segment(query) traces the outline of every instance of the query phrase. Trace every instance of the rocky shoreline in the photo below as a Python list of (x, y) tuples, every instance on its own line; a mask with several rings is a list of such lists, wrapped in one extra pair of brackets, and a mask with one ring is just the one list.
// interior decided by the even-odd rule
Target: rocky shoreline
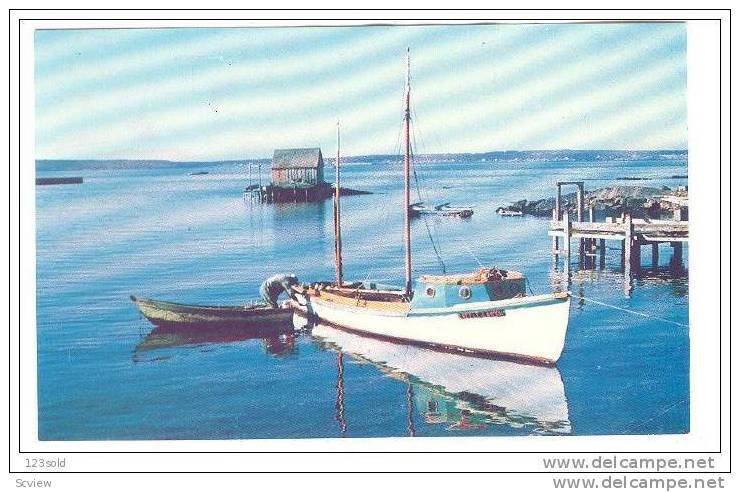
[[(663, 197), (670, 196), (687, 199), (688, 193), (686, 186), (673, 189), (666, 187), (661, 188), (640, 186), (611, 186), (584, 192), (584, 209), (588, 210), (591, 206), (600, 215), (615, 216), (627, 211), (636, 217), (658, 218), (672, 217), (676, 206), (663, 200)], [(500, 207), (496, 211), (517, 212), (528, 215), (551, 218), (555, 203), (555, 197), (531, 200), (524, 199), (513, 202), (509, 205)], [(572, 192), (561, 196), (561, 210), (575, 215), (577, 204), (576, 193)]]

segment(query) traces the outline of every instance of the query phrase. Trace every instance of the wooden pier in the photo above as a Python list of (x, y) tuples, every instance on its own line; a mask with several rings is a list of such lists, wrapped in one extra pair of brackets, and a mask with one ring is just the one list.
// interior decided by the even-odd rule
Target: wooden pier
[[(584, 216), (584, 191), (583, 182), (557, 182), (558, 193), (548, 233), (552, 238), (552, 252), (555, 263), (561, 255), (564, 259), (564, 272), (569, 278), (571, 265), (572, 248), (572, 238), (577, 240), (576, 250), (580, 267), (593, 268), (598, 256), (600, 269), (605, 267), (606, 241), (619, 241), (621, 245), (621, 265), (624, 271), (626, 295), (630, 293), (633, 270), (640, 268), (640, 259), (641, 247), (647, 245), (651, 247), (652, 265), (656, 270), (659, 262), (659, 243), (669, 243), (674, 250), (670, 261), (672, 265), (682, 265), (684, 244), (689, 242), (689, 220), (683, 220), (682, 209), (688, 209), (687, 201), (675, 202), (674, 220), (653, 220), (633, 218), (630, 213), (624, 213), (620, 218), (609, 218), (604, 222), (594, 222), (594, 208), (589, 206), (588, 221)], [(563, 185), (574, 185), (578, 186), (575, 222), (567, 212), (562, 212), (561, 189)], [(665, 200), (672, 203), (676, 200)]]
[(322, 201), (332, 196), (334, 187), (329, 184), (323, 183), (318, 185), (306, 186), (276, 186), (271, 184), (266, 186), (251, 185), (246, 188), (244, 192), (245, 196), (251, 202), (270, 204), (275, 203), (302, 203)]

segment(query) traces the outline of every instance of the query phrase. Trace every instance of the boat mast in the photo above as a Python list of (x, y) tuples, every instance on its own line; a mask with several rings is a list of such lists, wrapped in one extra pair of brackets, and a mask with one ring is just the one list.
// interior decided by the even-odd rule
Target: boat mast
[(405, 146), (404, 161), (404, 230), (405, 256), (405, 293), (408, 297), (411, 293), (411, 242), (410, 219), (410, 122), (411, 118), (410, 113), (410, 49), (407, 47), (407, 66), (404, 115), (404, 142)]
[(337, 151), (335, 165), (335, 182), (334, 205), (334, 224), (335, 256), (336, 284), (341, 288), (343, 281), (342, 258), (341, 227), (340, 218), (340, 134), (340, 123), (337, 119)]

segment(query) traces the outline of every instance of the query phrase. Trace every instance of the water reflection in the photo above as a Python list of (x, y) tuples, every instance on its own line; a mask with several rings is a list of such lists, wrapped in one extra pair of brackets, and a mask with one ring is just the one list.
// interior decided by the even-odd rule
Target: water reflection
[(557, 264), (553, 265), (549, 272), (549, 280), (551, 289), (555, 292), (570, 290), (575, 291), (574, 283), (579, 290), (578, 294), (583, 295), (582, 287), (583, 283), (593, 283), (598, 282), (613, 285), (615, 289), (623, 289), (625, 296), (630, 297), (635, 287), (668, 285), (671, 289), (671, 293), (677, 297), (685, 297), (688, 293), (688, 269), (684, 264), (671, 263), (667, 265), (635, 268), (629, 278), (625, 274), (623, 268), (608, 269), (603, 267), (599, 269), (593, 268), (584, 268), (573, 270), (560, 270)]
[(327, 209), (327, 202), (324, 201), (320, 202), (296, 203), (279, 203), (261, 206), (272, 207), (271, 219), (272, 217), (271, 230), (275, 237), (281, 239), (293, 237), (297, 226), (301, 228), (302, 234), (308, 237), (322, 237), (325, 233)]
[(296, 353), (295, 335), (291, 326), (277, 328), (250, 328), (244, 329), (238, 328), (208, 327), (208, 329), (198, 328), (192, 328), (154, 327), (135, 347), (133, 356), (134, 362), (140, 362), (145, 354), (154, 350), (174, 348), (186, 346), (196, 346), (236, 342), (253, 339), (261, 338), (264, 351), (268, 354), (277, 357), (285, 357)]
[[(322, 248), (324, 242), (316, 239), (326, 238), (327, 214), (327, 207), (331, 207), (331, 202), (285, 203), (263, 204), (246, 202), (244, 206), (245, 216), (248, 221), (245, 225), (247, 230), (252, 234), (254, 243), (261, 248), (278, 246), (272, 254), (282, 256), (286, 254), (285, 245), (288, 238), (295, 238), (298, 233), (305, 240)], [(270, 263), (277, 261), (277, 257), (271, 257)]]
[[(573, 270), (567, 277), (565, 272), (552, 268), (549, 273), (550, 286), (555, 291), (563, 290), (567, 284), (572, 290), (573, 284), (580, 285), (597, 282), (612, 285), (617, 288), (624, 283), (624, 272), (619, 269), (604, 269), (600, 270), (592, 269)], [(670, 265), (650, 269), (642, 268), (632, 273), (632, 283), (637, 286), (656, 286), (667, 285), (673, 287), (674, 294), (679, 297), (686, 295), (688, 288), (688, 270), (685, 266), (680, 268)]]
[(340, 435), (344, 437), (347, 431), (347, 422), (345, 416), (344, 389), (344, 366), (343, 353), (340, 351), (337, 352), (337, 361), (336, 398), (335, 407), (336, 411), (335, 415), (335, 419), (339, 425)]
[(343, 354), (374, 365), (386, 375), (406, 384), (407, 426), (408, 435), (415, 435), (414, 415), (418, 415), (426, 424), (443, 426), (447, 431), (461, 431), (482, 429), (497, 425), (526, 430), (532, 434), (567, 434), (572, 432), (562, 378), (557, 368), (525, 365), (512, 362), (477, 358), (459, 354), (444, 353), (407, 345), (396, 344), (356, 335), (323, 325), (315, 325), (311, 334), (323, 348), (338, 351), (337, 418), (341, 415), (342, 432), (346, 431), (347, 422), (343, 410), (343, 398), (345, 381)]

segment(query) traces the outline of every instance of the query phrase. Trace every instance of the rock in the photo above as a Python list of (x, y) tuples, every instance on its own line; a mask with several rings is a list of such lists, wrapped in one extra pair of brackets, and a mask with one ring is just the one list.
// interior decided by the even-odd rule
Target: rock
[[(617, 215), (623, 212), (630, 212), (637, 216), (647, 216), (655, 218), (671, 213), (671, 207), (660, 200), (661, 196), (669, 194), (680, 194), (680, 192), (674, 192), (670, 189), (640, 186), (612, 186), (584, 192), (584, 209), (591, 207), (608, 215)], [(519, 210), (526, 214), (543, 217), (551, 217), (555, 204), (555, 197), (533, 200), (518, 200), (503, 209)], [(561, 207), (563, 211), (567, 211), (572, 214), (576, 214), (577, 197), (575, 191), (561, 196)]]

